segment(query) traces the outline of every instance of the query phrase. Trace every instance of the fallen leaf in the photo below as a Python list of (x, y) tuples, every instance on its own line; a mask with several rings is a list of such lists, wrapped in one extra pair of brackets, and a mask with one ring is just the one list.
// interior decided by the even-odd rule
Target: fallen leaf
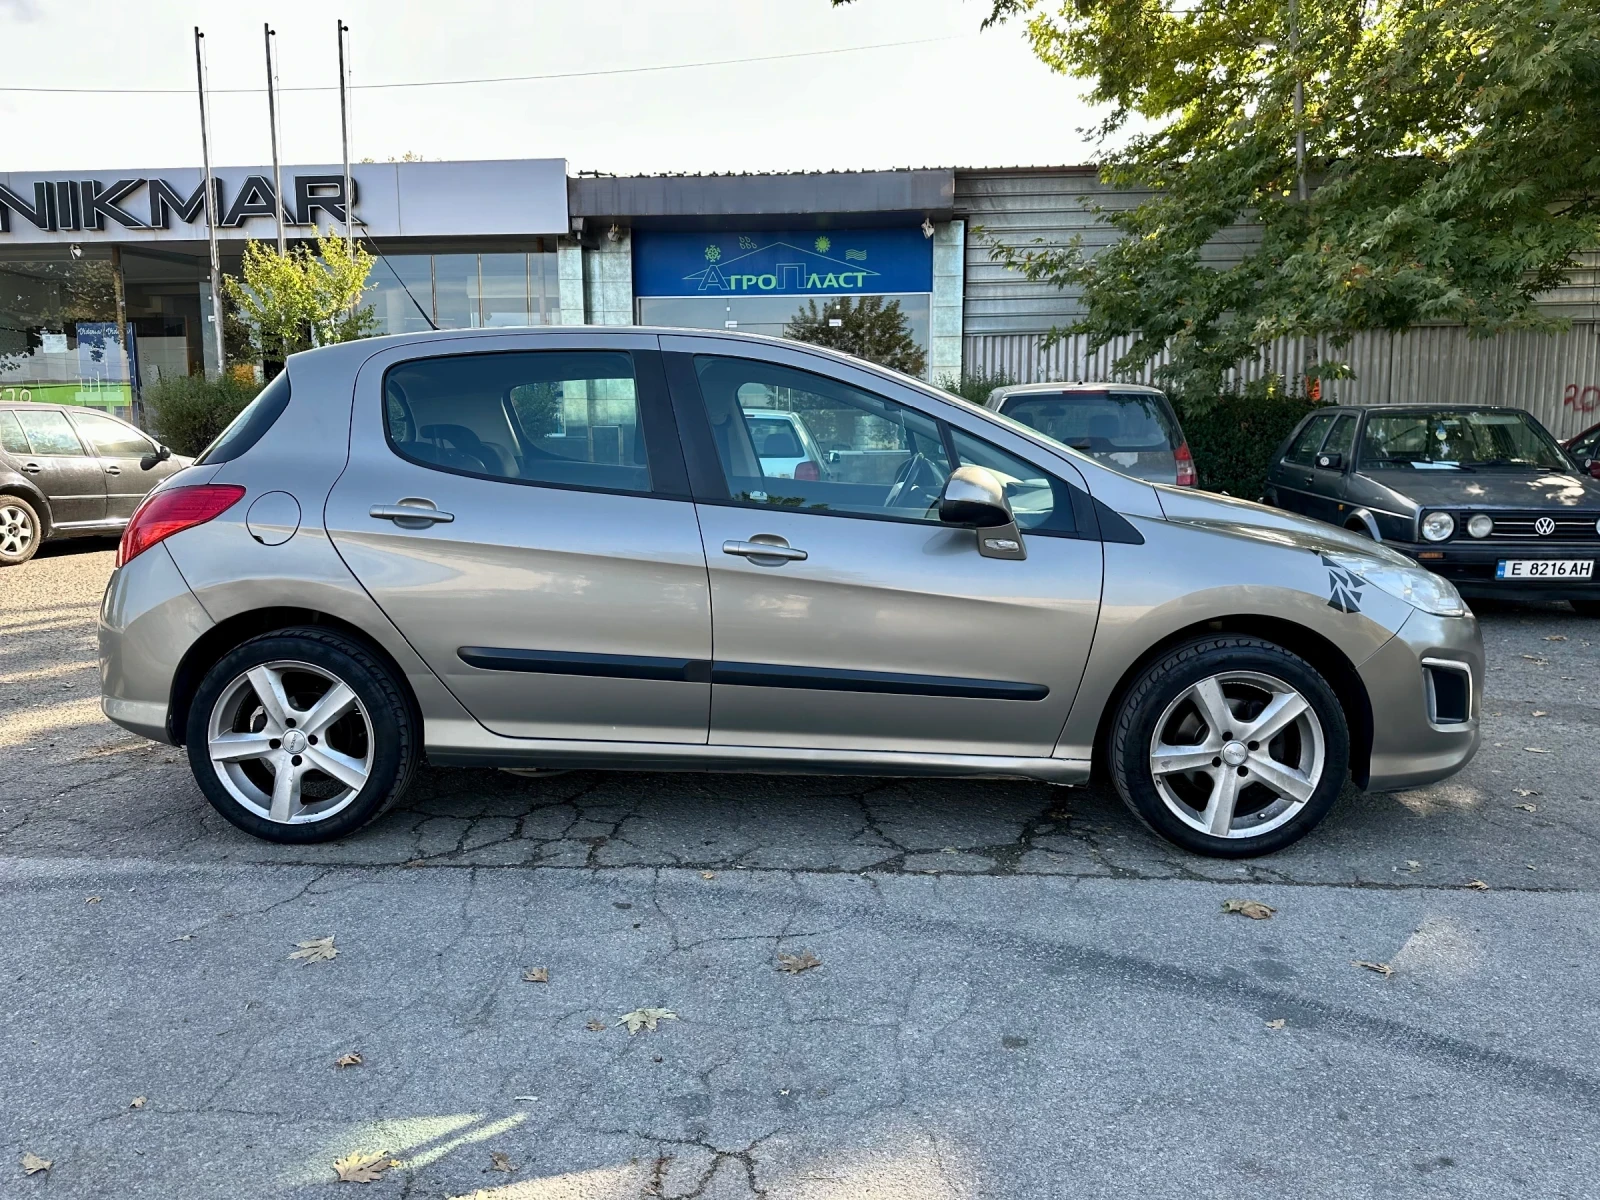
[(141, 1109), (147, 1104), (147, 1097), (142, 1095), (134, 1097), (128, 1107), (135, 1110)]
[(608, 1028), (606, 1023), (597, 1019), (591, 1019), (586, 1024), (586, 1029), (592, 1032), (602, 1032)]
[(1413, 873), (1419, 870), (1423, 864), (1418, 860), (1406, 860), (1405, 865), (1406, 870)]
[(491, 1169), (497, 1171), (505, 1173), (513, 1173), (516, 1169), (505, 1152), (494, 1151), (490, 1153)]
[(335, 1067), (341, 1069), (363, 1065), (364, 1060), (362, 1054), (357, 1051), (352, 1051), (338, 1057), (335, 1061)]
[(513, 1097), (514, 1100), (520, 1102), (532, 1102), (538, 1100), (538, 1095), (519, 1095)]
[(1537, 811), (1537, 806), (1531, 803), (1522, 803), (1512, 806), (1516, 809), (1531, 813)]
[(356, 1152), (335, 1161), (334, 1167), (338, 1180), (343, 1182), (370, 1183), (379, 1180), (386, 1171), (396, 1164), (388, 1157), (386, 1152), (371, 1154)]
[(48, 1172), (54, 1164), (52, 1160), (44, 1159), (30, 1152), (25, 1152), (21, 1159), (21, 1167), (26, 1175), (31, 1175), (41, 1172)]
[(1538, 655), (1522, 654), (1521, 657), (1539, 665), (1546, 665), (1548, 660)]
[(1490, 889), (1490, 885), (1480, 879), (1473, 879), (1464, 886), (1471, 890), (1485, 891)]
[(306, 964), (331, 960), (337, 956), (338, 952), (334, 945), (334, 936), (330, 935), (323, 938), (297, 943), (298, 949), (288, 957), (292, 960), (300, 960)]
[(1525, 797), (1540, 795), (1543, 794), (1537, 790), (1518, 787), (1512, 789), (1515, 794)]
[(192, 933), (187, 933), (172, 939), (176, 942), (185, 942), (195, 940), (196, 935)]
[(92, 895), (87, 897), (85, 901), (86, 904), (96, 904), (102, 902), (102, 897), (98, 895)]
[(523, 982), (538, 983), (549, 983), (549, 972), (547, 967), (530, 967), (525, 969), (522, 978)]
[(1540, 754), (1546, 754), (1550, 752), (1548, 749), (1528, 746), (1523, 748), (1525, 752)]
[(1254, 920), (1270, 919), (1277, 910), (1260, 902), (1251, 900), (1227, 899), (1222, 902), (1222, 912), (1227, 913), (1236, 913)]
[(1567, 641), (1568, 639), (1567, 635), (1554, 634), (1543, 637), (1543, 640), (1554, 642)]
[(1353, 960), (1352, 965), (1377, 973), (1387, 978), (1393, 974), (1394, 970), (1389, 964), (1362, 960)]
[(631, 1037), (642, 1029), (652, 1032), (656, 1031), (658, 1020), (678, 1020), (675, 1012), (662, 1008), (641, 1008), (623, 1015), (617, 1024), (627, 1026)]
[(1280, 1030), (1284, 1028), (1286, 1024), (1286, 1019), (1279, 1018), (1266, 1022), (1266, 1028), (1274, 1030)]
[(798, 954), (788, 953), (780, 953), (777, 957), (778, 961), (777, 970), (791, 974), (798, 974), (821, 965), (821, 960), (808, 951), (803, 951)]
[(1542, 710), (1534, 710), (1531, 715), (1535, 718), (1546, 717), (1548, 713)]
[(711, 871), (701, 871), (701, 878), (705, 880), (714, 880), (716, 877), (715, 873)]

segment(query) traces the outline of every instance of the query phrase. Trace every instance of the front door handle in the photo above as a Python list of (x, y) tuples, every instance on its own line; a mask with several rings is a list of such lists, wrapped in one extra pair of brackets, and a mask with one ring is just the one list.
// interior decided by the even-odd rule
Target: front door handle
[(721, 548), (725, 554), (745, 557), (753, 560), (766, 559), (784, 561), (802, 561), (808, 559), (808, 553), (804, 550), (791, 547), (781, 541), (756, 541), (726, 540)]
[(421, 529), (436, 523), (448, 523), (454, 520), (454, 514), (439, 510), (432, 501), (408, 496), (395, 505), (375, 505), (370, 508), (369, 515), (374, 518), (390, 520), (402, 528)]

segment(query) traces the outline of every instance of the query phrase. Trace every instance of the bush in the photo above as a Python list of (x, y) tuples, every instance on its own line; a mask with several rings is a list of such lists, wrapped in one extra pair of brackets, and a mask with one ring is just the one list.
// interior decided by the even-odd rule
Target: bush
[(1304, 398), (1280, 395), (1265, 397), (1231, 394), (1220, 397), (1201, 414), (1179, 413), (1203, 488), (1255, 501), (1263, 494), (1272, 454), (1297, 423), (1316, 405)]
[(985, 404), (991, 391), (999, 387), (1012, 385), (1019, 382), (1003, 372), (990, 373), (981, 370), (971, 373), (964, 372), (958, 376), (947, 375), (937, 381), (937, 386), (980, 406)]
[(143, 397), (151, 429), (159, 439), (179, 454), (193, 456), (209, 445), (262, 388), (253, 379), (243, 380), (230, 372), (215, 380), (196, 375), (164, 379), (146, 391)]

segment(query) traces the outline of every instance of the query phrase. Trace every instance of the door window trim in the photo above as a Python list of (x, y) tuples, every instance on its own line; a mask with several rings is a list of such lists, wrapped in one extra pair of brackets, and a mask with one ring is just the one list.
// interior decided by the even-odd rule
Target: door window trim
[[(589, 345), (549, 345), (486, 350), (464, 349), (395, 360), (384, 366), (378, 379), (379, 436), (391, 454), (402, 461), (425, 469), (491, 483), (662, 500), (693, 501), (690, 484), (660, 351), (627, 346), (612, 346), (599, 342)], [(403, 454), (389, 436), (387, 418), (387, 380), (391, 371), (418, 363), (430, 363), (452, 358), (515, 354), (580, 353), (622, 354), (630, 359), (650, 481), (649, 490), (607, 487), (591, 484), (516, 478), (468, 470), (422, 460)]]
[[(729, 492), (726, 475), (716, 449), (706, 405), (693, 359), (700, 355), (721, 358), (745, 358), (754, 363), (812, 374), (910, 410), (937, 425), (946, 454), (954, 464), (961, 460), (954, 453), (954, 426), (942, 417), (904, 401), (879, 394), (850, 381), (777, 360), (730, 353), (711, 342), (703, 352), (663, 351), (665, 376), (678, 426), (690, 486), (696, 504), (801, 515), (874, 521), (936, 529), (959, 528), (940, 521), (850, 510), (796, 510), (734, 499)], [(997, 451), (1023, 460), (1066, 489), (1071, 498), (1074, 530), (1026, 530), (1024, 536), (1095, 541), (1102, 540), (1098, 508), (1092, 497), (1070, 481), (1028, 459), (997, 445)], [(989, 440), (963, 427), (960, 432), (979, 441)]]

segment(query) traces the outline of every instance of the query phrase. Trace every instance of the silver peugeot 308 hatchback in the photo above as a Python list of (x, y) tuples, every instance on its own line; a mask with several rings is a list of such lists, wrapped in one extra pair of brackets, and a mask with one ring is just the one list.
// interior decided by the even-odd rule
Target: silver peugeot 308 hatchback
[[(1373, 790), (1412, 787), (1456, 772), (1477, 748), (1484, 660), (1476, 621), (1448, 583), (1365, 538), (1255, 504), (1131, 478), (1005, 417), (856, 359), (796, 343), (725, 333), (579, 327), (445, 332), (348, 343), (301, 354), (193, 465), (165, 482), (131, 519), (104, 602), (100, 632), (104, 710), (117, 723), (153, 739), (184, 745), (205, 797), (240, 829), (281, 843), (335, 839), (368, 823), (403, 794), (419, 764), (1020, 777), (1072, 785), (1102, 766), (1133, 811), (1161, 835), (1197, 853), (1242, 857), (1287, 846), (1322, 820), (1348, 777)], [(800, 423), (819, 460), (805, 471), (770, 472), (750, 432), (768, 409)]]

